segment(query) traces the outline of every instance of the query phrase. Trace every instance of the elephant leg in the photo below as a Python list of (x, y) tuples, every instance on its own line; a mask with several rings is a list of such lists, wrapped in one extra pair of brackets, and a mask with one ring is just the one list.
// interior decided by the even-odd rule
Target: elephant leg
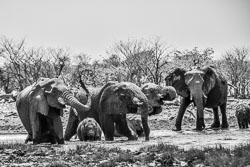
[(76, 133), (79, 122), (79, 118), (78, 117), (73, 110), (73, 108), (71, 107), (69, 112), (69, 116), (65, 132), (64, 137), (65, 140), (68, 141), (72, 138), (71, 137), (75, 135)]
[(104, 131), (105, 136), (105, 140), (108, 141), (113, 141), (114, 139), (114, 115), (110, 114), (105, 114), (104, 124), (104, 128), (103, 128), (105, 132)]
[(105, 118), (106, 114), (104, 113), (99, 112), (99, 120), (100, 122), (99, 123), (102, 130), (104, 134), (106, 134), (105, 127)]
[(229, 127), (228, 120), (227, 122), (226, 108), (227, 103), (226, 102), (224, 103), (220, 106), (220, 108), (222, 116), (222, 121), (221, 128), (225, 129)]
[(204, 117), (200, 118), (199, 119), (198, 113), (198, 109), (197, 111), (197, 117), (196, 122), (196, 126), (195, 130), (202, 131), (204, 128), (205, 130), (205, 124)]
[(28, 134), (25, 140), (25, 144), (26, 144), (30, 141), (32, 141), (32, 135), (30, 134)]
[(242, 126), (244, 130), (245, 128), (245, 122), (243, 120)]
[(129, 140), (136, 140), (138, 139), (138, 135), (131, 129), (128, 126), (126, 118), (126, 114), (121, 114), (123, 115), (114, 115), (115, 119), (114, 120), (116, 124), (116, 129), (118, 133), (123, 135), (129, 138), (127, 139)]
[(183, 98), (181, 101), (181, 105), (178, 112), (175, 125), (175, 128), (171, 129), (174, 131), (180, 131), (181, 129), (182, 120), (186, 109), (190, 103), (191, 103), (190, 98)]
[(219, 128), (220, 126), (220, 122), (219, 118), (218, 107), (214, 107), (213, 110), (214, 118), (214, 122), (212, 123), (211, 128)]
[(62, 122), (60, 116), (57, 116), (53, 118), (53, 127), (54, 133), (56, 137), (56, 139), (59, 145), (60, 144), (64, 144), (65, 142), (64, 143), (63, 133), (63, 129)]
[(50, 110), (50, 111), (48, 115), (49, 120), (50, 118), (51, 123), (48, 124), (52, 127), (50, 128), (52, 132), (51, 133), (51, 137), (54, 137), (56, 140), (58, 144), (64, 144), (63, 132), (63, 128), (62, 123), (60, 116), (55, 109), (54, 109)]
[(50, 142), (51, 144), (55, 144), (57, 143), (56, 136), (54, 132), (53, 123), (53, 119), (48, 117), (46, 117), (46, 125), (44, 125), (44, 129), (45, 128), (42, 135), (45, 142)]
[(41, 135), (42, 133), (40, 125), (40, 121), (38, 113), (32, 112), (30, 114), (30, 120), (32, 128), (32, 136), (33, 144), (40, 144), (41, 142)]
[(242, 128), (242, 124), (239, 118), (237, 116), (238, 125), (240, 130)]
[(246, 128), (250, 128), (248, 126), (248, 121), (246, 120), (245, 119)]

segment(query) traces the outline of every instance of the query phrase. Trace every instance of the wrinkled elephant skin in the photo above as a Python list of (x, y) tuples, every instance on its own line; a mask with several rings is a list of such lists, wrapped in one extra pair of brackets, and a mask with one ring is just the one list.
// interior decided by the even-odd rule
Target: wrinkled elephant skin
[(57, 142), (59, 144), (64, 144), (63, 132), (63, 128), (62, 123), (60, 116), (62, 116), (63, 108), (67, 105), (73, 106), (79, 110), (83, 112), (88, 110), (91, 102), (89, 98), (87, 105), (81, 104), (73, 95), (68, 89), (62, 80), (55, 78), (50, 79), (48, 78), (40, 78), (37, 82), (21, 91), (17, 97), (16, 105), (19, 116), (24, 126), (28, 133), (28, 136), (25, 142), (32, 140), (34, 144), (38, 144), (44, 142), (50, 142), (53, 144)]
[[(145, 140), (149, 140), (149, 136), (150, 130), (148, 124), (148, 114), (150, 111), (149, 103), (145, 94), (141, 91), (139, 87), (132, 83), (128, 82), (120, 82), (122, 83), (114, 82), (109, 82), (101, 88), (93, 88), (90, 92), (92, 104), (88, 112), (77, 114), (80, 121), (88, 117), (93, 118), (99, 123), (103, 131), (105, 136), (105, 140), (114, 140), (114, 124), (119, 127), (122, 127), (124, 133), (128, 138), (130, 140), (135, 140), (139, 137), (133, 134), (132, 134), (127, 124), (126, 119), (126, 113), (140, 113), (143, 127), (145, 136)], [(70, 140), (76, 130), (73, 124), (77, 124), (77, 120), (73, 121), (70, 117), (65, 132), (65, 140)], [(83, 104), (86, 100), (86, 95), (84, 95), (83, 91), (79, 91), (76, 96)], [(74, 111), (71, 107), (70, 115), (75, 115)]]
[[(170, 85), (174, 87), (179, 95), (183, 97), (181, 103), (178, 114), (176, 120), (175, 128), (172, 130), (177, 130), (177, 131), (181, 130), (181, 125), (183, 116), (185, 111), (189, 104), (193, 102), (197, 108), (197, 113), (196, 130), (202, 130), (205, 128), (204, 115), (204, 107), (212, 108), (214, 113), (214, 121), (210, 128), (228, 128), (228, 123), (226, 114), (227, 92), (228, 87), (226, 79), (217, 71), (213, 67), (209, 66), (208, 67), (192, 69), (193, 70), (188, 71), (178, 68), (176, 69), (165, 78), (166, 85)], [(219, 116), (218, 111), (219, 106), (221, 111), (222, 117), (222, 124), (220, 124)]]

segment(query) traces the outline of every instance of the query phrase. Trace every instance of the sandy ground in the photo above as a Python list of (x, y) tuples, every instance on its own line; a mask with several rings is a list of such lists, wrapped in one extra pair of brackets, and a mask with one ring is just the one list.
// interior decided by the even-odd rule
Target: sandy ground
[[(239, 130), (237, 124), (234, 114), (235, 112), (235, 106), (243, 101), (233, 100), (228, 103), (227, 111), (228, 115), (228, 120), (231, 127), (227, 130), (223, 130), (219, 129), (217, 130), (207, 129), (201, 132), (199, 132), (192, 130), (195, 126), (195, 119), (190, 113), (186, 112), (184, 117), (182, 126), (183, 130), (179, 132), (175, 132), (171, 130), (174, 124), (176, 115), (178, 111), (179, 106), (167, 105), (164, 106), (164, 111), (158, 115), (152, 116), (149, 119), (149, 123), (151, 130), (150, 137), (150, 141), (145, 142), (143, 136), (136, 141), (129, 141), (124, 137), (119, 138), (115, 138), (115, 141), (109, 142), (104, 140), (100, 141), (92, 142), (92, 144), (98, 145), (106, 147), (119, 147), (122, 149), (128, 149), (132, 151), (135, 151), (142, 147), (161, 143), (177, 145), (178, 146), (185, 149), (195, 148), (214, 147), (221, 145), (225, 147), (229, 147), (232, 148), (240, 144), (250, 143), (250, 129), (243, 130)], [(15, 103), (0, 103), (0, 143), (23, 143), (26, 137), (26, 132), (18, 116), (17, 112), (15, 108)], [(83, 144), (77, 139), (73, 139), (69, 142), (66, 142), (66, 144), (59, 149), (74, 149), (78, 145)], [(210, 111), (205, 111), (205, 117), (206, 127), (209, 127), (213, 120), (213, 115)], [(68, 113), (66, 110), (63, 120), (64, 128), (68, 118)], [(195, 111), (191, 108), (190, 109), (195, 115)]]

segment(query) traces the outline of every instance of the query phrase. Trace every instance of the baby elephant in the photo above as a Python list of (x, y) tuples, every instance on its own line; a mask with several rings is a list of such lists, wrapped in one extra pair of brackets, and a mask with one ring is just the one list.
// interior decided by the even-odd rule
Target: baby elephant
[(235, 114), (237, 118), (238, 124), (240, 129), (248, 128), (248, 124), (250, 123), (250, 106), (247, 104), (239, 104), (236, 108), (236, 114)]
[(91, 118), (87, 117), (89, 118), (85, 118), (83, 121), (82, 120), (79, 124), (77, 128), (77, 134), (80, 141), (89, 141), (87, 140), (92, 141), (101, 140), (102, 130), (98, 123), (94, 120), (96, 119)]

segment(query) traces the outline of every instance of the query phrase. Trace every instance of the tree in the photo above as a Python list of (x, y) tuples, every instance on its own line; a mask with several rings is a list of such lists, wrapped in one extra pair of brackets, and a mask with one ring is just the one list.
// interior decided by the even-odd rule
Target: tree
[(121, 80), (133, 82), (136, 82), (139, 71), (140, 71), (136, 61), (138, 60), (137, 57), (138, 54), (147, 50), (147, 43), (144, 41), (146, 40), (130, 40), (126, 41), (121, 41), (117, 43), (115, 43), (113, 48), (113, 52), (112, 54), (119, 56), (122, 61), (121, 63), (123, 68), (123, 70), (121, 74), (120, 74), (122, 78)]
[(243, 47), (241, 48), (236, 48), (226, 51), (225, 55), (223, 55), (223, 59), (226, 65), (227, 70), (225, 72), (232, 84), (233, 85), (236, 87), (235, 92), (235, 97), (241, 96), (242, 98), (246, 98), (247, 93), (249, 96), (249, 89), (250, 69), (250, 64), (249, 59), (250, 53), (248, 48)]
[(186, 50), (182, 52), (180, 51), (176, 51), (173, 59), (174, 67), (178, 67), (182, 68), (187, 69), (191, 67), (197, 66), (201, 67), (207, 65), (215, 63), (212, 60), (212, 55), (214, 52), (212, 48), (208, 48), (204, 50), (198, 50), (198, 47), (195, 47), (191, 50)]
[(157, 84), (161, 83), (163, 76), (163, 72), (165, 72), (168, 67), (167, 66), (170, 56), (173, 52), (167, 44), (158, 37), (151, 40), (135, 40), (121, 41), (115, 44), (111, 53), (111, 57), (115, 55), (119, 57), (121, 61), (121, 68), (116, 67), (114, 71), (119, 71), (120, 76), (122, 76), (123, 80), (133, 82), (140, 86), (143, 82), (153, 82)]
[(4, 58), (5, 60), (4, 68), (5, 72), (5, 77), (4, 81), (7, 86), (5, 89), (6, 93), (12, 90), (17, 88), (20, 90), (24, 89), (26, 86), (30, 85), (36, 81), (37, 81), (39, 77), (47, 77), (51, 78), (54, 77), (58, 77), (61, 73), (67, 62), (69, 62), (69, 53), (63, 49), (59, 49), (27, 48), (25, 46), (25, 41), (24, 39), (18, 42), (15, 42), (6, 38), (2, 38), (0, 45), (0, 57)]
[[(152, 82), (159, 84), (162, 82), (164, 72), (168, 71), (169, 67), (167, 66), (170, 62), (170, 58), (171, 56), (174, 52), (166, 42), (162, 40), (158, 37), (155, 38), (148, 43), (150, 43), (149, 50), (147, 51), (142, 52), (141, 55), (144, 55), (144, 58), (138, 60), (137, 62), (140, 62), (140, 60), (143, 60), (142, 63), (138, 64), (141, 69), (143, 69), (144, 75), (149, 76), (147, 77), (152, 78)], [(149, 75), (148, 73), (149, 71)]]

